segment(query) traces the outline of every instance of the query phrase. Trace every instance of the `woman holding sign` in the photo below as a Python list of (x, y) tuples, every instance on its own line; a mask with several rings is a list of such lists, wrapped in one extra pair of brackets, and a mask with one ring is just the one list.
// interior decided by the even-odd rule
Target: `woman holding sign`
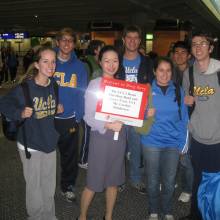
[[(126, 135), (122, 123), (118, 121), (112, 122), (106, 122), (95, 119), (96, 107), (99, 96), (101, 92), (100, 88), (100, 84), (103, 77), (112, 79), (119, 66), (119, 59), (118, 54), (115, 48), (111, 46), (106, 46), (101, 49), (99, 56), (99, 59), (103, 74), (102, 76), (91, 81), (89, 84), (85, 94), (85, 114), (84, 119), (91, 128), (89, 151), (88, 160), (89, 165), (87, 175), (87, 182), (81, 198), (81, 208), (79, 220), (86, 220), (87, 212), (90, 204), (94, 196), (95, 192), (102, 192), (105, 188), (106, 192), (106, 211), (104, 219), (108, 220), (112, 220), (112, 214), (117, 194), (117, 186), (123, 184), (125, 180), (124, 158), (126, 145)], [(114, 140), (114, 132), (119, 132), (118, 140)]]
[[(152, 103), (155, 110), (154, 121), (150, 129), (148, 134), (143, 134), (141, 140), (143, 147), (143, 153), (146, 164), (147, 184), (147, 188), (149, 199), (149, 220), (156, 220), (160, 219), (160, 215), (162, 215), (162, 219), (169, 220), (174, 220), (172, 213), (172, 202), (175, 183), (175, 177), (179, 159), (179, 155), (185, 151), (184, 147), (186, 147), (188, 115), (187, 109), (184, 102), (183, 90), (179, 87), (175, 86), (171, 79), (173, 66), (172, 61), (165, 57), (160, 57), (155, 64), (155, 74), (156, 78), (152, 84)], [(160, 193), (160, 182), (162, 185), (162, 190)]]

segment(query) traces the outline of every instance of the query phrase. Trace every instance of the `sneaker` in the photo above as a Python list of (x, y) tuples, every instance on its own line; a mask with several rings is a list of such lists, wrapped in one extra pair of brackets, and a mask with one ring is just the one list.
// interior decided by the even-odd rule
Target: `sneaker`
[(83, 169), (88, 169), (88, 163), (78, 163), (78, 166)]
[(119, 185), (118, 188), (118, 192), (123, 192), (125, 189), (125, 184), (121, 184), (123, 185)]
[(153, 213), (149, 215), (148, 220), (159, 220), (158, 214), (157, 213)]
[(190, 193), (182, 192), (179, 197), (178, 200), (179, 201), (183, 202), (184, 203), (188, 203), (189, 202), (191, 198), (191, 194)]
[(74, 188), (72, 185), (68, 187), (67, 190), (68, 191), (61, 191), (61, 195), (64, 197), (67, 202), (74, 202), (76, 200), (76, 196), (74, 192)]
[(164, 220), (174, 220), (174, 216), (169, 214), (168, 214), (164, 216)]
[(142, 183), (132, 183), (132, 185), (131, 183), (132, 187), (136, 188), (138, 190), (138, 194), (139, 193), (143, 195), (147, 194), (146, 193), (146, 189), (144, 184)]
[(126, 157), (129, 162), (131, 156), (131, 152), (127, 152)]

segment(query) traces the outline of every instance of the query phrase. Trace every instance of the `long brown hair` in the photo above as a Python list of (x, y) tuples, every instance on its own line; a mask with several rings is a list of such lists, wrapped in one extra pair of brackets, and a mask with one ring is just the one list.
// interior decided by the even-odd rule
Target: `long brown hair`
[(38, 63), (41, 58), (42, 53), (45, 51), (49, 50), (54, 52), (55, 54), (55, 52), (52, 47), (47, 45), (44, 45), (42, 46), (36, 51), (34, 55), (33, 62), (28, 69), (21, 81), (22, 82), (26, 80), (34, 79), (38, 73), (38, 69), (35, 67), (34, 62), (37, 62)]

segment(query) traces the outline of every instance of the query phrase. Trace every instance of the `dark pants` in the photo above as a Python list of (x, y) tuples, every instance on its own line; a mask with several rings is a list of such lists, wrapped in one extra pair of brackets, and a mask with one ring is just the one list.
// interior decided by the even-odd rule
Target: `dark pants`
[(15, 67), (9, 67), (10, 77), (11, 77), (11, 81), (15, 80), (17, 72), (17, 66)]
[(82, 164), (84, 164), (88, 162), (88, 158), (89, 144), (90, 133), (91, 127), (87, 125), (85, 121), (84, 120), (82, 124), (83, 130), (83, 135), (82, 142), (80, 150), (80, 155), (79, 162)]
[(202, 220), (202, 217), (198, 208), (197, 196), (198, 188), (202, 178), (202, 172), (204, 171), (209, 173), (210, 172), (219, 172), (220, 170), (220, 143), (218, 144), (210, 145), (202, 144), (198, 142), (193, 138), (192, 137), (191, 147), (190, 151), (194, 173), (194, 177), (192, 194), (191, 209), (191, 213), (193, 217), (193, 219), (198, 220)]
[(59, 152), (60, 150), (61, 171), (61, 190), (65, 192), (69, 186), (74, 186), (75, 184), (78, 172), (78, 151), (79, 127), (75, 120), (75, 118), (70, 118), (72, 119), (56, 119), (55, 122), (56, 128), (59, 133), (60, 133), (60, 137), (58, 142)]

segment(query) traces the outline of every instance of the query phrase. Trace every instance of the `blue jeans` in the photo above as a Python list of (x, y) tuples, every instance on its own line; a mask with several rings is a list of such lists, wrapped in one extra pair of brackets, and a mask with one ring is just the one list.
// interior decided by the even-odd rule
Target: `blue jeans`
[(180, 156), (180, 172), (181, 176), (182, 190), (184, 192), (192, 194), (193, 177), (193, 169), (190, 156), (189, 154), (184, 154)]
[[(176, 173), (178, 165), (179, 157), (179, 152), (177, 148), (160, 148), (143, 146), (143, 151), (144, 157), (146, 164), (147, 184), (147, 188), (149, 200), (149, 213), (160, 213), (160, 203), (161, 205), (161, 213), (165, 215), (167, 214), (171, 214), (172, 210), (172, 203), (173, 195), (175, 187), (175, 181)], [(162, 191), (160, 197), (160, 182), (162, 185)]]
[(129, 176), (132, 183), (137, 184), (135, 183), (140, 183), (142, 179), (142, 167), (141, 169), (142, 163), (141, 159), (142, 155), (142, 148), (140, 140), (140, 134), (138, 134), (132, 126), (128, 126), (126, 127), (127, 135), (127, 143), (128, 151), (130, 152), (129, 171)]

